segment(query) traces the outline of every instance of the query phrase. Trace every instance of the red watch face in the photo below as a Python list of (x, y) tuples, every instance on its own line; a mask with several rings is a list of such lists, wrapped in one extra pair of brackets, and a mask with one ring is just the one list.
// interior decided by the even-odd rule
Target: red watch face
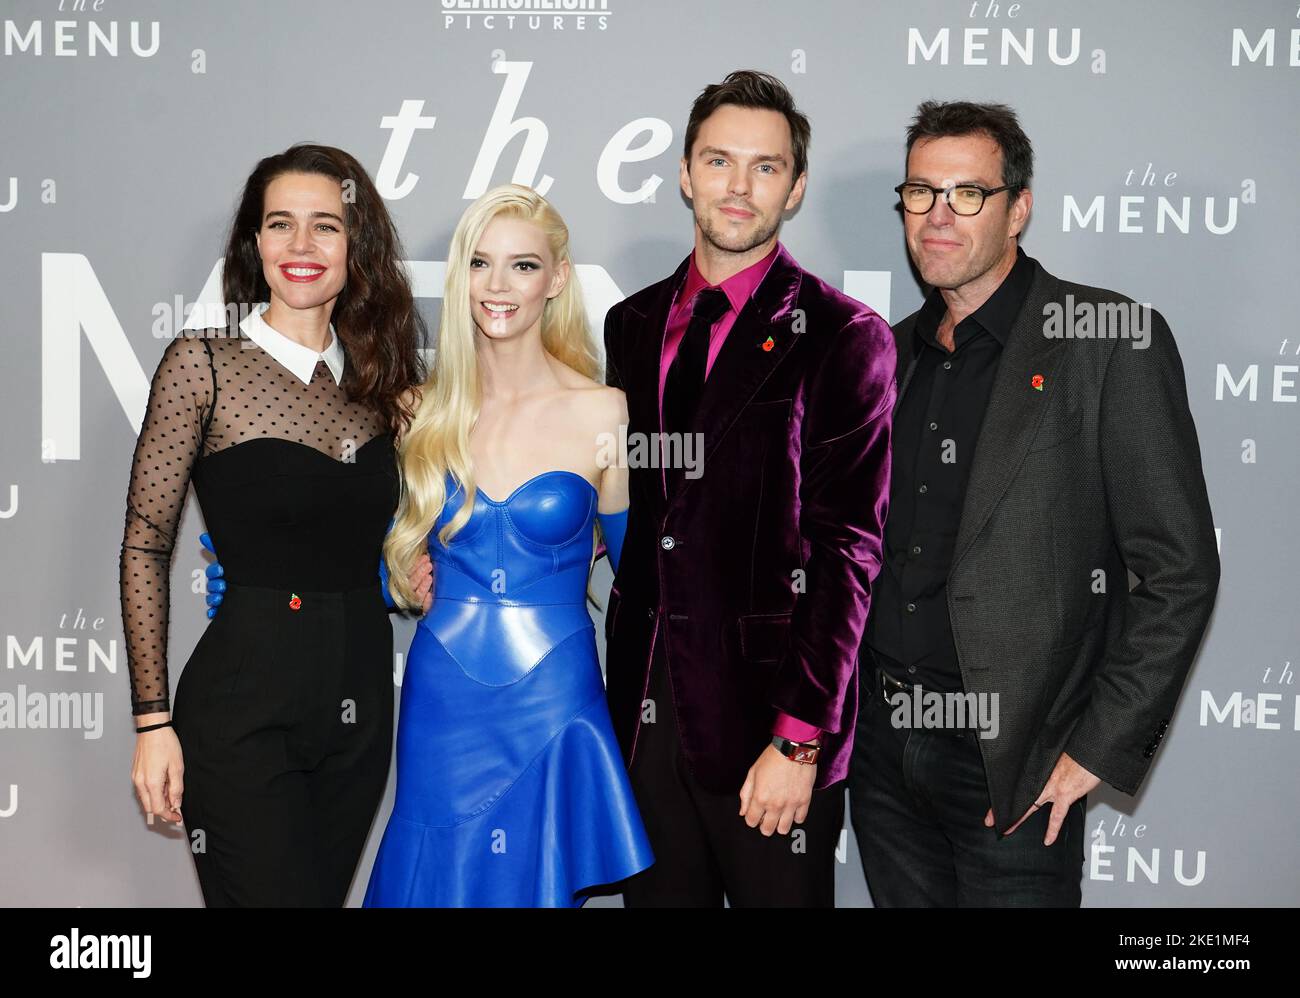
[(816, 762), (819, 750), (819, 747), (813, 746), (803, 746), (795, 749), (791, 756), (792, 760), (801, 763), (811, 764)]

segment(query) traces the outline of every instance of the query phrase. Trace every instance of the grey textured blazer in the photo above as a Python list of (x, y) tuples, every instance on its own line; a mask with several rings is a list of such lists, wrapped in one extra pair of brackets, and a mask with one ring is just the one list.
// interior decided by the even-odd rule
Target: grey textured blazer
[[(1028, 296), (1005, 344), (974, 455), (946, 592), (958, 659), (967, 692), (1000, 694), (998, 737), (980, 740), (997, 829), (1004, 832), (1034, 804), (1062, 752), (1125, 794), (1137, 793), (1166, 730), (1212, 611), (1219, 579), (1219, 560), (1195, 427), (1188, 406), (1182, 363), (1167, 323), (1157, 311), (1145, 310), (1148, 346), (1140, 350), (1132, 338), (1061, 338), (1044, 332), (1048, 306), (1132, 302), (1116, 292), (1060, 281), (1035, 262)], [(901, 403), (915, 366), (913, 343), (914, 313), (896, 325)], [(1126, 568), (1139, 580), (1130, 592)]]

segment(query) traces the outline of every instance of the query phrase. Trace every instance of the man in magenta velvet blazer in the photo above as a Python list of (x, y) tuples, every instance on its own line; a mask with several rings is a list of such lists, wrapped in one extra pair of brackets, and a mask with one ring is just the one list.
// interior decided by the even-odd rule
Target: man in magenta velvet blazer
[(769, 75), (745, 71), (703, 90), (692, 108), (681, 166), (681, 185), (695, 215), (695, 248), (673, 275), (612, 307), (605, 322), (607, 380), (628, 396), (631, 502), (626, 535), (606, 617), (608, 701), (657, 863), (623, 885), (628, 905), (752, 905), (831, 905), (834, 899), (834, 851), (843, 824), (844, 788), (857, 710), (858, 652), (880, 557), (889, 483), (895, 349), (890, 327), (875, 312), (803, 270), (777, 240), (782, 217), (804, 196), (809, 125), (782, 84)]

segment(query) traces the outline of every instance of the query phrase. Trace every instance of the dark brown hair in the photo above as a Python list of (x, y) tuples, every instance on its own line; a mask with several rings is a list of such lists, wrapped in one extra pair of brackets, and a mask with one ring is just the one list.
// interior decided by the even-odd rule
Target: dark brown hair
[(1005, 104), (958, 101), (947, 102), (925, 101), (918, 106), (916, 114), (907, 132), (907, 155), (918, 140), (984, 134), (998, 145), (1002, 153), (1002, 184), (1012, 185), (1015, 196), (1030, 186), (1033, 170), (1033, 153), (1030, 141), (1021, 128), (1014, 110)]
[(702, 123), (720, 107), (726, 105), (773, 110), (783, 114), (789, 124), (794, 161), (793, 179), (797, 180), (807, 170), (807, 152), (810, 141), (810, 125), (807, 117), (796, 108), (793, 97), (783, 83), (773, 75), (757, 71), (742, 70), (730, 72), (721, 83), (706, 86), (693, 103), (685, 135), (684, 156), (689, 164), (697, 134)]
[(262, 159), (247, 179), (230, 230), (224, 261), (223, 286), (224, 302), (241, 308), (269, 300), (270, 292), (254, 237), (262, 225), (265, 191), (274, 179), (286, 173), (319, 174), (351, 185), (344, 202), (344, 223), (347, 235), (347, 278), (330, 317), (348, 355), (343, 384), (351, 401), (364, 403), (379, 412), (393, 431), (402, 432), (413, 417), (413, 405), (402, 397), (407, 390), (424, 382), (425, 372), (418, 350), (429, 342), (427, 328), (417, 309), (402, 262), (403, 254), (397, 231), (383, 201), (362, 165), (351, 155), (334, 147), (299, 143), (281, 153)]

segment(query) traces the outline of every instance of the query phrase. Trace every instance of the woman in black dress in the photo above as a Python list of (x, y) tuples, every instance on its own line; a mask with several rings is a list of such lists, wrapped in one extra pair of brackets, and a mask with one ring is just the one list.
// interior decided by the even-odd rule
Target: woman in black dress
[[(222, 279), (226, 308), (246, 317), (169, 343), (157, 368), (133, 461), (120, 566), (122, 607), (137, 728), (133, 781), (146, 812), (185, 823), (206, 905), (343, 905), (385, 784), (393, 745), (392, 633), (378, 579), (382, 544), (400, 492), (394, 440), (409, 423), (423, 371), (417, 349), (428, 339), (402, 266), (399, 240), (382, 200), (356, 159), (330, 146), (299, 145), (260, 162), (247, 181), (229, 238)], [(226, 598), (182, 671), (171, 714), (166, 654), (170, 560), (183, 504), (191, 480), (225, 569)]]

